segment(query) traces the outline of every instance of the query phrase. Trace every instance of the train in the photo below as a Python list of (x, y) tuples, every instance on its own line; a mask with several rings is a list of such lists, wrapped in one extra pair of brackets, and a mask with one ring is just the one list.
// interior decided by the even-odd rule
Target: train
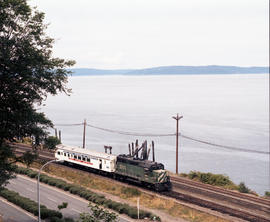
[[(105, 153), (93, 151), (93, 150), (59, 144), (56, 146), (55, 155), (56, 160), (60, 160), (66, 164), (72, 165), (76, 165), (104, 174), (109, 175), (114, 178), (119, 180), (126, 181), (132, 181), (141, 185), (149, 188), (159, 192), (171, 190), (171, 185), (169, 173), (164, 168), (164, 164), (153, 161), (148, 160), (147, 152), (145, 152), (145, 146), (139, 149), (133, 150), (132, 148), (132, 153), (128, 154), (129, 155), (124, 154), (116, 155), (109, 153), (105, 152)], [(142, 150), (141, 159), (138, 155), (140, 149)]]

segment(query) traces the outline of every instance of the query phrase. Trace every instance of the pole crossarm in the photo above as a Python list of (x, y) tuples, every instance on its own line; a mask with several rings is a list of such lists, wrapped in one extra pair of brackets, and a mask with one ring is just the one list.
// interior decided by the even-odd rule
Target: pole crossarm
[(182, 117), (183, 119), (183, 116), (179, 116), (178, 112), (177, 115), (178, 116), (173, 117), (175, 116), (171, 117), (176, 120), (176, 174), (178, 174), (178, 154), (179, 138), (179, 121)]

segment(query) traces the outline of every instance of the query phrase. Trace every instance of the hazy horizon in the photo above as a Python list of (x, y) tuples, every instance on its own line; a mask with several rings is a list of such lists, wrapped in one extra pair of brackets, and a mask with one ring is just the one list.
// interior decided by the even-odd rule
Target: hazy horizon
[(94, 67), (98, 69), (126, 69), (131, 67), (138, 69), (149, 67), (176, 65), (205, 65), (212, 64), (246, 66), (267, 66), (269, 62), (269, 1), (261, 0), (203, 0), (147, 0), (116, 0), (112, 1), (102, 0), (87, 1), (83, 0), (71, 1), (57, 0), (30, 0), (29, 3), (45, 13), (45, 21), (50, 24), (47, 31), (50, 36), (56, 39), (53, 55), (63, 58), (76, 60), (75, 68)]

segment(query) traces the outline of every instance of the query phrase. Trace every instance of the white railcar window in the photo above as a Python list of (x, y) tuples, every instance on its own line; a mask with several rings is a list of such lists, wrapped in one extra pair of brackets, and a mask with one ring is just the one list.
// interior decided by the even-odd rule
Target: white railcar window
[(87, 162), (90, 162), (90, 158), (87, 158)]
[(74, 155), (74, 158), (77, 159), (77, 155)]
[(78, 159), (81, 160), (81, 156), (78, 156)]
[(66, 153), (64, 153), (64, 156), (66, 156)]
[(81, 159), (84, 161), (87, 159), (84, 157)]
[(61, 155), (63, 155), (63, 152), (61, 152)]
[(70, 154), (68, 152), (68, 157), (70, 157)]
[(57, 154), (60, 155), (60, 151), (58, 151)]

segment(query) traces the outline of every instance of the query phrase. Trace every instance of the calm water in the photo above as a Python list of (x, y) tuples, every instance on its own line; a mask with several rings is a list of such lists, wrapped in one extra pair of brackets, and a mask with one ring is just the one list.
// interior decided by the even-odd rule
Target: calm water
[[(42, 109), (55, 124), (82, 123), (84, 118), (90, 124), (105, 128), (133, 132), (159, 134), (174, 133), (176, 122), (172, 117), (178, 113), (184, 116), (180, 121), (180, 131), (185, 135), (199, 139), (220, 144), (262, 151), (269, 151), (269, 86), (267, 73), (258, 75), (195, 75), (163, 76), (104, 76), (70, 77), (69, 86), (73, 91), (71, 96), (60, 95), (47, 98), (46, 105)], [(188, 172), (192, 170), (226, 174), (236, 183), (243, 181), (248, 187), (262, 194), (269, 189), (269, 156), (264, 154), (246, 153), (223, 149), (180, 138), (179, 167), (179, 172)], [(140, 143), (147, 139), (149, 143), (154, 139), (156, 147), (156, 160), (164, 163), (167, 169), (175, 172), (175, 137), (145, 137), (127, 136), (101, 131), (87, 126), (86, 135), (86, 148), (104, 152), (103, 145), (111, 145), (115, 154), (128, 153), (128, 144), (138, 139)], [(71, 145), (82, 146), (82, 126), (57, 126), (62, 132), (62, 143)]]

